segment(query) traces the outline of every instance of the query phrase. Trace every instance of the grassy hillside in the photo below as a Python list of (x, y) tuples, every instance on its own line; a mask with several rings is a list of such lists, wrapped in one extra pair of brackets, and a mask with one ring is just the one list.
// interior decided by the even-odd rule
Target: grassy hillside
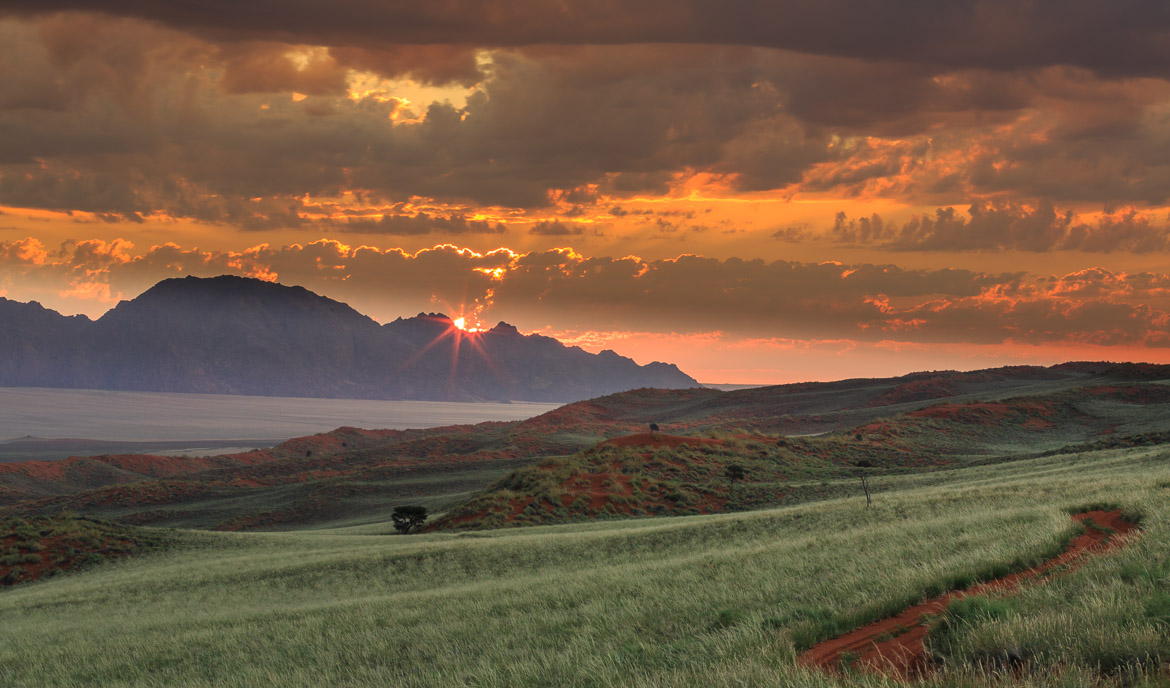
[[(825, 482), (852, 472), (856, 461), (870, 461), (879, 473), (955, 465), (965, 460), (1060, 449), (1067, 445), (1170, 429), (1167, 387), (1143, 382), (1167, 376), (1165, 367), (1084, 363), (1043, 368), (1014, 367), (964, 373), (938, 372), (891, 378), (790, 385), (725, 392), (704, 389), (631, 391), (566, 406), (523, 422), (464, 425), (413, 431), (373, 431), (348, 428), (292, 440), (270, 449), (210, 458), (115, 455), (0, 464), (0, 510), (11, 515), (49, 515), (64, 509), (130, 524), (237, 530), (270, 530), (385, 521), (395, 506), (421, 503), (433, 512), (451, 511), (462, 527), (516, 523), (562, 522), (599, 516), (685, 514), (756, 508), (846, 494)], [(578, 454), (603, 440), (645, 431), (654, 422), (666, 433), (720, 438), (719, 451), (628, 451), (622, 456)], [(721, 477), (732, 462), (748, 470), (745, 479), (731, 486)], [(493, 485), (499, 499), (487, 505), (475, 494)], [(827, 433), (824, 437), (789, 438), (782, 446), (782, 436)], [(561, 470), (568, 463), (580, 468), (572, 479)], [(539, 475), (555, 465), (557, 476)]]
[[(472, 529), (543, 524), (622, 517), (702, 514), (763, 508), (858, 493), (858, 484), (838, 480), (859, 472), (854, 463), (865, 461), (877, 469), (864, 469), (865, 473), (918, 470), (955, 463), (954, 459), (928, 452), (908, 443), (858, 441), (852, 436), (793, 438), (771, 435), (715, 433), (709, 438), (633, 435), (602, 442), (593, 448), (569, 457), (555, 457), (515, 470), (463, 504), (454, 507), (432, 525), (432, 529)], [(744, 477), (732, 480), (727, 472), (736, 466)]]
[[(696, 514), (746, 510), (800, 503), (858, 493), (860, 485), (845, 479), (948, 469), (979, 461), (1000, 461), (1092, 442), (1102, 445), (1131, 446), (1170, 442), (1170, 387), (1160, 383), (1082, 387), (1067, 391), (989, 401), (946, 402), (869, 422), (856, 428), (812, 437), (797, 437), (742, 431), (707, 432), (707, 438), (643, 434), (608, 440), (573, 456), (549, 458), (516, 470), (434, 522), (431, 529), (473, 529), (568, 522), (618, 517)], [(729, 470), (739, 469), (743, 477), (731, 477)]]
[(829, 675), (795, 665), (798, 650), (954, 583), (1032, 562), (1053, 552), (1074, 531), (1067, 510), (1095, 503), (1112, 503), (1142, 516), (1143, 532), (1132, 543), (1046, 585), (1028, 589), (996, 612), (970, 612), (935, 644), (945, 669), (927, 685), (987, 686), (987, 675), (970, 675), (980, 657), (1016, 657), (997, 685), (1068, 686), (1158, 685), (1170, 650), (1165, 629), (1170, 568), (1170, 455), (1165, 449), (1139, 447), (1050, 456), (937, 472), (882, 477), (873, 509), (857, 497), (734, 514), (614, 521), (457, 534), (385, 535), (385, 525), (289, 533), (186, 533), (176, 548), (0, 592), (0, 684), (27, 686), (107, 685), (196, 686), (564, 686), (795, 686), (888, 685), (883, 677)]
[(520, 457), (567, 453), (585, 445), (580, 439), (516, 432), (514, 423), (491, 423), (405, 431), (346, 428), (287, 441), (270, 449), (206, 458), (135, 455), (112, 455), (0, 464), (0, 502), (9, 514), (42, 515), (69, 509), (93, 517), (114, 519), (132, 524), (221, 529), (285, 528), (352, 519), (385, 520), (395, 504), (405, 499), (439, 509), (466, 500), (471, 490), (480, 489), (526, 461)]

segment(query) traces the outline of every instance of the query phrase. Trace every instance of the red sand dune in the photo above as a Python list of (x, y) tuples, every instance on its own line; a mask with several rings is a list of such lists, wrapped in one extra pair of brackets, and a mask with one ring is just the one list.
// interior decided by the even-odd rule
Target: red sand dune
[[(631, 477), (617, 472), (604, 472), (600, 473), (590, 473), (571, 477), (562, 484), (567, 491), (562, 497), (562, 505), (567, 508), (575, 501), (579, 495), (584, 494), (589, 498), (589, 509), (593, 512), (598, 512), (611, 502), (611, 498), (615, 493), (627, 497), (633, 494), (633, 488), (631, 484)], [(607, 484), (611, 484), (618, 490), (614, 492), (607, 488)], [(614, 465), (615, 470), (620, 466)]]
[(130, 555), (139, 545), (129, 538), (110, 534), (95, 536), (91, 540), (75, 535), (65, 534), (34, 538), (41, 551), (34, 552), (20, 543), (21, 539), (14, 535), (6, 535), (0, 543), (0, 548), (9, 551), (19, 550), (31, 558), (36, 557), (37, 561), (23, 561), (19, 564), (9, 565), (0, 564), (0, 588), (34, 580), (79, 566), (93, 556), (99, 556), (106, 559), (122, 558)]
[[(102, 464), (141, 476), (153, 478), (165, 478), (219, 468), (251, 465), (272, 461), (276, 458), (267, 450), (207, 457), (178, 457), (140, 454), (128, 455), (104, 455), (68, 458), (61, 460), (33, 460), (0, 464), (0, 474), (16, 474), (42, 481), (61, 481), (74, 474), (79, 477), (87, 470), (99, 468)], [(123, 479), (130, 480), (133, 476), (126, 475)]]
[(876, 407), (928, 400), (956, 395), (960, 392), (952, 380), (945, 377), (934, 377), (920, 380), (915, 380), (898, 385), (880, 396), (865, 404), (866, 407)]
[[(819, 667), (831, 671), (838, 671), (842, 653), (848, 652), (857, 657), (855, 666), (864, 671), (884, 674), (905, 680), (919, 678), (930, 672), (923, 643), (930, 626), (922, 620), (923, 615), (940, 615), (952, 600), (991, 593), (1005, 593), (1025, 583), (1040, 579), (1057, 567), (1064, 566), (1066, 572), (1083, 563), (1086, 553), (1103, 551), (1119, 543), (1106, 532), (1088, 526), (1084, 534), (1076, 536), (1062, 554), (1035, 567), (961, 591), (953, 591), (909, 607), (897, 615), (874, 622), (839, 637), (821, 642), (798, 656), (799, 664)], [(1074, 520), (1091, 523), (1124, 535), (1137, 527), (1123, 520), (1120, 511), (1094, 511), (1073, 515)], [(911, 629), (899, 635), (898, 630)]]
[[(207, 456), (169, 456), (142, 454), (110, 454), (91, 456), (76, 456), (53, 461), (36, 460), (0, 463), (0, 501), (10, 504), (22, 500), (37, 499), (46, 495), (68, 494), (149, 480), (164, 480), (192, 476), (205, 472), (239, 470), (264, 464), (281, 464), (287, 458), (301, 458), (307, 465), (309, 457), (324, 461), (350, 450), (374, 447), (384, 440), (402, 437), (405, 432), (397, 430), (366, 430), (349, 427), (342, 427), (330, 432), (292, 439), (268, 449), (258, 449), (245, 452)], [(317, 468), (297, 477), (301, 480), (326, 478), (337, 475), (339, 471)], [(262, 485), (249, 474), (236, 486), (255, 487)], [(449, 430), (453, 433), (463, 431), (470, 426), (452, 426)]]
[(909, 412), (908, 417), (937, 418), (979, 424), (996, 424), (1001, 422), (1010, 414), (1026, 414), (1034, 417), (1051, 418), (1057, 410), (1052, 402), (1044, 400), (1016, 399), (1009, 402), (990, 402), (944, 403)]
[(682, 445), (695, 446), (707, 445), (720, 446), (724, 443), (719, 440), (702, 438), (665, 435), (658, 433), (642, 433), (614, 438), (601, 442), (599, 446), (634, 447), (666, 447), (675, 448)]

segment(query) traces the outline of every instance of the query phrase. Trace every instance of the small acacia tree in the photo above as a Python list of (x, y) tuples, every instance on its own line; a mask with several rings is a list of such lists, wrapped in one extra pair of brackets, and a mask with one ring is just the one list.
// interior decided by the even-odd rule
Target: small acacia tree
[(728, 478), (730, 484), (733, 484), (738, 481), (743, 480), (746, 474), (745, 469), (741, 466), (737, 464), (731, 464), (726, 467), (724, 476)]
[(872, 468), (873, 464), (867, 460), (863, 459), (856, 462), (857, 474), (861, 482), (867, 501), (867, 509), (872, 505), (871, 494), (868, 483), (868, 476), (865, 469)]
[(408, 534), (411, 529), (422, 525), (427, 518), (427, 511), (425, 507), (414, 505), (396, 507), (392, 514), (395, 529), (402, 534)]

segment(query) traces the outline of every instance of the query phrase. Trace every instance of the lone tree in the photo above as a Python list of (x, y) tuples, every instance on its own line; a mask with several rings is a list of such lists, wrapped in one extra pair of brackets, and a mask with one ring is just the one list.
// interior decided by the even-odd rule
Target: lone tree
[(411, 529), (422, 525), (427, 518), (427, 512), (426, 508), (422, 506), (413, 505), (411, 506), (400, 506), (395, 508), (392, 514), (395, 529), (402, 534), (408, 534)]
[(857, 474), (860, 479), (867, 501), (867, 509), (872, 505), (871, 494), (868, 483), (868, 476), (865, 470), (874, 467), (870, 461), (863, 459), (858, 461), (854, 464), (858, 468)]
[(659, 430), (659, 427), (657, 423), (650, 423), (649, 426), (651, 436), (654, 437)]
[(725, 470), (725, 477), (729, 479), (729, 484), (733, 484), (737, 481), (744, 479), (746, 472), (742, 466), (735, 464), (729, 464)]

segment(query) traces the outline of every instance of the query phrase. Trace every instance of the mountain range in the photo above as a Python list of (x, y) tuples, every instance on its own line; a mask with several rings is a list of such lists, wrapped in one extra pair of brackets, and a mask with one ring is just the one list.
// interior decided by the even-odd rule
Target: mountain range
[(424, 313), (382, 325), (345, 304), (298, 287), (233, 276), (207, 278), (188, 277), (163, 280), (133, 300), (123, 301), (95, 321), (83, 316), (64, 316), (35, 302), (23, 303), (0, 298), (0, 386), (70, 388), (307, 397), (473, 401), (574, 401), (642, 387), (685, 388), (699, 384), (672, 364), (655, 362), (644, 366), (608, 350), (595, 355), (542, 335), (524, 335), (506, 322), (482, 332), (463, 332), (446, 314)]

